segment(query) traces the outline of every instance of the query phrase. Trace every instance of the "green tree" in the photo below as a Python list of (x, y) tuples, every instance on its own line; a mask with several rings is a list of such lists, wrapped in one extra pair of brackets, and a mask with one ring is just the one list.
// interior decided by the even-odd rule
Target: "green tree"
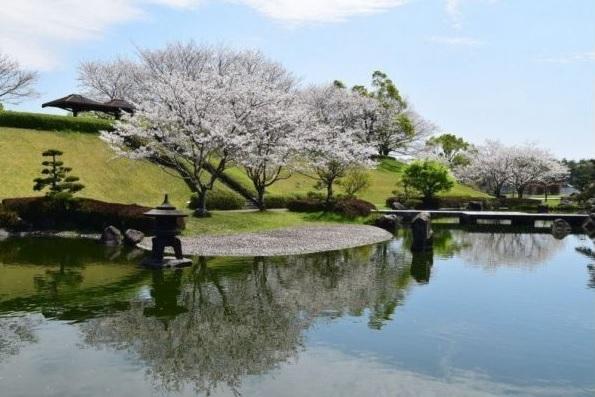
[(583, 159), (578, 161), (570, 160), (563, 160), (562, 163), (568, 167), (570, 173), (568, 183), (577, 189), (582, 191), (591, 183), (595, 180), (595, 159)]
[(63, 161), (58, 159), (64, 153), (55, 149), (50, 149), (43, 152), (42, 156), (46, 158), (49, 156), (50, 160), (45, 160), (41, 163), (44, 167), (41, 172), (43, 176), (34, 179), (35, 184), (33, 188), (36, 191), (41, 191), (48, 187), (47, 196), (52, 197), (58, 194), (70, 196), (84, 188), (84, 185), (78, 182), (79, 178), (75, 176), (68, 176), (72, 169), (69, 167), (65, 167)]
[(449, 173), (448, 168), (438, 161), (432, 160), (419, 160), (411, 163), (406, 166), (403, 171), (402, 180), (405, 186), (413, 188), (417, 190), (423, 194), (424, 201), (429, 202), (438, 192), (447, 191), (454, 186), (454, 182)]
[(434, 154), (448, 163), (450, 167), (465, 165), (469, 164), (469, 159), (466, 154), (471, 148), (471, 145), (462, 138), (458, 137), (453, 134), (447, 133), (441, 135), (432, 137), (426, 141), (426, 146), (431, 149)]

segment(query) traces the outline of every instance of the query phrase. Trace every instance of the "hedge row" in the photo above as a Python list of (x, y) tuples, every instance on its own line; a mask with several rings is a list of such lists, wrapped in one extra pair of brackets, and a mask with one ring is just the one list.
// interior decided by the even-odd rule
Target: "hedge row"
[(328, 211), (342, 215), (349, 218), (364, 217), (370, 215), (371, 211), (377, 209), (373, 204), (366, 201), (354, 198), (340, 198), (330, 203), (330, 208), (327, 208), (325, 201), (323, 199), (312, 197), (307, 198), (299, 198), (291, 200), (287, 203), (287, 207), (290, 211), (297, 212), (315, 212)]
[(68, 200), (55, 200), (45, 197), (27, 197), (21, 198), (3, 199), (2, 208), (5, 213), (16, 213), (22, 220), (27, 227), (39, 230), (68, 230), (72, 229), (88, 231), (101, 231), (106, 227), (112, 225), (122, 230), (130, 228), (137, 229), (147, 233), (153, 232), (153, 219), (142, 215), (151, 208), (133, 204), (131, 205), (102, 202), (97, 200), (80, 198)]
[(6, 111), (0, 111), (0, 126), (7, 127), (55, 131), (72, 131), (88, 133), (97, 133), (102, 130), (110, 130), (112, 127), (112, 121), (104, 119), (80, 117), (63, 116), (37, 113)]

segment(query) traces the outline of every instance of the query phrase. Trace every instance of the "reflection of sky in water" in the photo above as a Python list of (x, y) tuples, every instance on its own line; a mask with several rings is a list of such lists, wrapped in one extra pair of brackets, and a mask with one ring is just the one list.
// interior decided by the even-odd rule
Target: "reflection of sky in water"
[[(203, 330), (191, 338), (179, 337), (189, 313), (178, 314), (166, 321), (144, 316), (143, 308), (118, 309), (113, 314), (76, 324), (63, 321), (40, 321), (36, 314), (22, 326), (35, 335), (35, 341), (27, 343), (31, 333), (23, 332), (24, 340), (15, 351), (0, 358), (0, 388), (2, 396), (54, 395), (59, 396), (102, 395), (135, 396), (170, 395), (150, 373), (164, 352), (154, 349), (142, 350), (152, 335), (179, 342), (178, 349), (191, 350), (193, 343), (235, 344), (231, 339), (263, 335), (263, 340), (246, 346), (252, 349), (244, 359), (263, 360), (258, 369), (245, 368), (237, 388), (244, 396), (519, 396), (590, 396), (595, 394), (595, 302), (586, 265), (594, 261), (573, 249), (591, 242), (572, 235), (560, 242), (544, 234), (535, 239), (492, 238), (452, 230), (451, 244), (443, 244), (444, 255), (434, 255), (429, 284), (418, 284), (408, 276), (411, 253), (401, 249), (401, 241), (391, 242), (385, 259), (391, 266), (383, 271), (366, 264), (350, 267), (354, 261), (378, 256), (380, 251), (362, 250), (348, 257), (333, 257), (333, 263), (306, 266), (298, 260), (286, 264), (281, 258), (267, 265), (247, 260), (242, 270), (226, 269), (216, 279), (224, 291), (263, 291), (265, 309), (278, 310), (280, 317), (259, 317), (252, 311), (258, 306), (244, 305), (253, 295), (230, 297), (229, 308), (238, 315), (244, 330), (202, 328), (205, 321), (223, 321), (220, 298), (211, 299), (213, 314), (187, 323), (189, 330)], [(188, 307), (198, 293), (184, 278), (180, 297), (160, 296), (149, 279), (130, 295), (142, 305), (156, 298), (170, 305)], [(398, 304), (383, 320), (375, 323), (373, 305), (388, 300)], [(222, 381), (212, 388), (214, 396), (233, 395)], [(178, 395), (195, 395), (191, 385), (182, 382)], [(226, 372), (225, 361), (212, 361), (223, 367), (209, 369), (213, 375)], [(275, 352), (266, 351), (272, 346), (286, 349), (275, 365)], [(200, 293), (219, 296), (214, 282)], [(270, 320), (260, 331), (257, 325), (261, 318)], [(164, 369), (183, 374), (183, 361), (180, 368)], [(2, 347), (2, 330), (0, 326), (0, 354), (7, 353)], [(518, 254), (511, 255), (501, 248), (508, 246)], [(318, 316), (308, 323), (308, 312)], [(165, 286), (176, 285), (170, 276)], [(525, 258), (532, 252), (541, 259)], [(132, 328), (124, 333), (118, 326)], [(196, 337), (224, 339), (209, 341)], [(532, 247), (519, 246), (523, 241)], [(270, 338), (286, 339), (281, 343)], [(480, 248), (470, 246), (475, 241)]]

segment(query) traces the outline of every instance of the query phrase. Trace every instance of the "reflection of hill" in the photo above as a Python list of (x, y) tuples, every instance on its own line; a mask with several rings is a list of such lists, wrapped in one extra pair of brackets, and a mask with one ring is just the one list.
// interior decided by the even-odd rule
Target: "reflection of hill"
[(464, 247), (459, 254), (462, 259), (471, 264), (487, 268), (493, 268), (501, 266), (523, 267), (530, 268), (542, 264), (557, 252), (564, 247), (564, 241), (556, 239), (549, 234), (505, 233), (469, 233), (457, 231), (453, 231), (454, 238)]
[(127, 307), (127, 298), (122, 303), (122, 296), (130, 293), (147, 277), (147, 273), (130, 264), (126, 249), (117, 252), (112, 249), (107, 249), (94, 241), (87, 240), (52, 238), (26, 238), (24, 239), (10, 239), (0, 242), (0, 307), (0, 313), (18, 312), (23, 310), (38, 311), (46, 316), (70, 320), (80, 320), (121, 307)]
[(168, 390), (177, 390), (188, 382), (201, 392), (208, 392), (225, 385), (234, 390), (238, 389), (243, 376), (261, 373), (277, 367), (280, 363), (294, 358), (302, 345), (302, 332), (321, 316), (332, 318), (345, 314), (362, 315), (369, 309), (369, 327), (380, 328), (403, 299), (409, 276), (409, 269), (382, 245), (353, 250), (298, 257), (266, 259), (255, 258), (245, 265), (243, 272), (207, 268), (204, 261), (184, 272), (157, 272), (153, 279), (151, 298), (135, 299), (129, 309), (109, 317), (94, 319), (80, 326), (88, 343), (93, 346), (129, 350), (148, 366), (156, 384)]

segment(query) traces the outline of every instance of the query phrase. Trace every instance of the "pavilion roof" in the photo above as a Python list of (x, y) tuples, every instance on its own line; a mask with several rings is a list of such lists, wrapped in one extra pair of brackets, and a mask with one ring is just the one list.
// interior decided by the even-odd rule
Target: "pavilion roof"
[(42, 108), (47, 107), (56, 107), (75, 112), (94, 111), (99, 111), (107, 113), (117, 114), (123, 110), (131, 114), (134, 110), (134, 106), (125, 100), (119, 99), (114, 99), (104, 103), (102, 103), (78, 94), (71, 94), (61, 98), (41, 104)]

